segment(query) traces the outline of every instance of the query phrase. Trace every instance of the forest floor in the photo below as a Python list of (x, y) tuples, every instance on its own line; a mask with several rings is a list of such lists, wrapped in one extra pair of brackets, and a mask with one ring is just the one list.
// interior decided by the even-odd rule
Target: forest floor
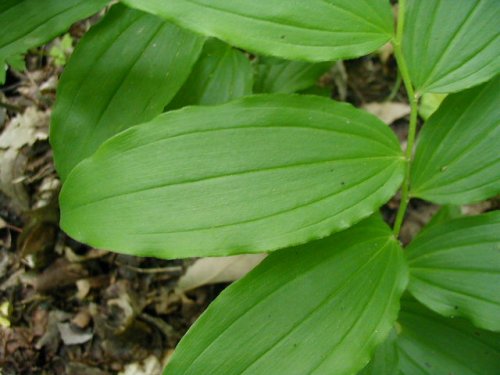
[[(48, 137), (51, 109), (54, 103), (58, 80), (71, 49), (60, 37), (55, 42), (30, 52), (26, 57), (27, 70), (22, 72), (9, 71), (6, 84), (0, 88), (0, 375), (44, 374), (93, 375), (118, 374), (160, 374), (162, 367), (185, 332), (208, 305), (236, 276), (220, 277), (232, 263), (207, 263), (195, 268), (196, 260), (172, 261), (127, 256), (88, 247), (70, 239), (59, 229), (57, 199), (60, 183), (54, 168)], [(347, 101), (377, 114), (393, 128), (404, 144), (409, 112), (403, 88), (398, 87), (395, 65), (390, 49), (384, 49), (365, 58), (335, 64), (318, 84), (330, 91), (332, 98)], [(431, 217), (438, 208), (416, 200), (411, 206), (402, 233), (402, 241), (407, 242)], [(397, 197), (383, 207), (382, 211), (387, 221), (392, 222), (399, 203)], [(74, 26), (69, 32), (74, 44), (88, 29), (89, 21)], [(472, 213), (480, 213), (499, 203), (488, 202), (484, 205), (466, 208)], [(187, 269), (196, 280), (178, 282)], [(244, 260), (245, 267), (250, 268), (255, 262)]]

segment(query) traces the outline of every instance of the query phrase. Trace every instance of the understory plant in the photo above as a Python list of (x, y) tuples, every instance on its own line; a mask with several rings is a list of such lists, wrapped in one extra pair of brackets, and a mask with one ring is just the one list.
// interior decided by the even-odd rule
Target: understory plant
[[(400, 0), (395, 13), (389, 0), (126, 0), (113, 6), (80, 41), (61, 78), (51, 124), (51, 139), (56, 165), (63, 184), (60, 199), (62, 228), (72, 237), (91, 246), (129, 254), (170, 259), (268, 252), (269, 256), (248, 275), (225, 290), (185, 335), (165, 370), (166, 375), (438, 374), (496, 374), (500, 373), (500, 214), (496, 211), (463, 218), (456, 207), (494, 198), (500, 191), (500, 39), (499, 34), (500, 4), (498, 0)], [(322, 96), (303, 94), (336, 61), (364, 56), (389, 43), (392, 48), (411, 108), (405, 152), (389, 127), (367, 112)], [(0, 64), (61, 33), (72, 23), (107, 6), (108, 0), (4, 0), (0, 5)], [(442, 205), (442, 209), (404, 250), (398, 238), (411, 198)], [(419, 104), (423, 95), (447, 94), (440, 107), (419, 127)], [(399, 192), (400, 204), (391, 229), (378, 209)]]

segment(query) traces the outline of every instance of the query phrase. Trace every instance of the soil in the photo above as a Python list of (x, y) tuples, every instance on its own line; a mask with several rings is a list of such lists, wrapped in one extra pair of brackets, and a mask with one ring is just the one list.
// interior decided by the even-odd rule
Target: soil
[[(170, 261), (121, 255), (89, 247), (73, 241), (58, 228), (57, 194), (60, 184), (55, 171), (48, 139), (48, 118), (55, 99), (57, 81), (62, 71), (47, 54), (49, 45), (32, 51), (26, 56), (27, 70), (21, 73), (9, 70), (7, 82), (0, 90), (0, 135), (6, 129), (5, 125), (15, 117), (33, 111), (35, 118), (30, 124), (39, 130), (18, 151), (19, 164), (13, 169), (11, 183), (19, 187), (21, 192), (0, 193), (0, 317), (0, 367), (3, 375), (24, 374), (43, 374), (94, 375), (117, 374), (141, 363), (150, 366), (149, 374), (157, 373), (188, 328), (227, 284), (207, 285), (185, 294), (177, 290), (177, 281), (192, 261)], [(372, 102), (384, 102), (392, 92), (392, 101), (405, 103), (404, 89), (396, 87), (397, 75), (390, 48), (367, 57), (337, 64), (333, 70), (321, 79), (320, 84), (330, 90), (332, 98), (346, 100), (360, 107)], [(430, 218), (437, 208), (416, 200), (411, 206), (402, 234), (402, 242), (407, 242)], [(381, 210), (389, 223), (393, 222), (399, 202), (397, 196)], [(391, 125), (403, 143), (406, 136), (407, 116), (394, 121)], [(88, 27), (88, 23), (80, 23), (71, 29), (72, 36), (78, 40)], [(499, 204), (489, 202), (475, 210), (481, 212)]]

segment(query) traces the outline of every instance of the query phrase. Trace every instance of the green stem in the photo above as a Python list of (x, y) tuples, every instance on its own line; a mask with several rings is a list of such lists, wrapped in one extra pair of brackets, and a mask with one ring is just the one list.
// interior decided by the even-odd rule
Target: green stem
[(403, 82), (406, 89), (411, 110), (409, 127), (406, 154), (406, 164), (405, 175), (401, 191), (401, 202), (397, 214), (394, 226), (394, 234), (396, 237), (399, 235), (410, 199), (409, 192), (411, 172), (412, 157), (415, 138), (417, 125), (418, 107), (418, 96), (415, 92), (410, 76), (407, 64), (402, 51), (402, 46), (405, 18), (406, 0), (400, 0), (399, 4), (398, 21), (396, 37), (393, 41), (395, 55)]
[(402, 81), (400, 72), (398, 71), (397, 77), (393, 87), (390, 93), (385, 100), (386, 102), (390, 102), (394, 100), (400, 89)]

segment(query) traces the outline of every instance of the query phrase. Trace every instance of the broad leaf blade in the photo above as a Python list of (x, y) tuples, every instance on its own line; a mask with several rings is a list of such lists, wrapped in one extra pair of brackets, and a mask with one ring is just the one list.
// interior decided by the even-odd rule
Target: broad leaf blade
[(257, 65), (257, 74), (254, 87), (254, 92), (259, 93), (292, 93), (307, 89), (315, 85), (319, 78), (332, 66), (332, 62), (316, 63), (312, 63), (297, 61), (289, 61), (273, 58), (262, 58)]
[(492, 81), (464, 92), (448, 96), (438, 110), (424, 126), (419, 138), (413, 167), (411, 192), (412, 196), (431, 201), (440, 204), (467, 204), (477, 202), (493, 196), (500, 192), (500, 154), (497, 149), (500, 139), (500, 89), (500, 78), (496, 78)]
[(165, 18), (184, 27), (208, 36), (214, 36), (228, 43), (250, 51), (290, 59), (313, 61), (330, 61), (344, 58), (361, 56), (373, 51), (391, 39), (393, 32), (393, 20), (389, 2), (385, 0), (315, 0), (287, 2), (282, 0), (168, 0), (124, 0), (126, 4)]
[(408, 10), (403, 46), (405, 55), (413, 82), (419, 92), (447, 93), (460, 91), (488, 80), (500, 72), (500, 36), (498, 32), (498, 21), (500, 17), (500, 2), (496, 0), (410, 0)]
[(445, 205), (440, 208), (432, 217), (430, 221), (425, 225), (425, 228), (429, 228), (434, 226), (440, 224), (456, 219), (462, 216), (462, 211), (460, 206), (449, 205)]
[(96, 150), (105, 140), (132, 125), (149, 120), (162, 112), (164, 107), (173, 97), (188, 76), (202, 48), (203, 39), (151, 15), (118, 5), (113, 7), (103, 20), (86, 34), (76, 49), (61, 79), (51, 125), (51, 143), (53, 147), (56, 165), (60, 175), (64, 180), (73, 167)]
[(407, 250), (411, 273), (409, 290), (417, 299), (440, 314), (447, 316), (462, 316), (468, 318), (477, 326), (486, 329), (500, 331), (500, 212), (493, 212), (475, 217), (466, 217), (436, 225), (422, 232), (410, 245)]
[(201, 104), (205, 105), (222, 104), (241, 97), (252, 94), (253, 78), (253, 70), (249, 60), (243, 53), (217, 40), (213, 39), (207, 41), (204, 47), (200, 58), (195, 65), (191, 74), (183, 86), (179, 91), (168, 107), (168, 109), (174, 109), (189, 105)]
[(67, 30), (74, 22), (87, 17), (97, 12), (107, 4), (110, 0), (43, 0), (2, 0), (0, 7), (0, 24), (2, 28), (0, 35), (0, 69), (5, 60), (11, 56), (23, 53), (30, 48), (36, 47), (52, 39)]
[(435, 113), (446, 97), (446, 94), (441, 94), (427, 93), (422, 95), (418, 111), (420, 116), (426, 121), (431, 117), (431, 115)]
[(347, 227), (369, 215), (393, 195), (401, 183), (405, 163), (398, 142), (392, 132), (376, 118), (349, 105), (318, 97), (274, 94), (249, 97), (224, 105), (209, 107), (188, 107), (159, 116), (152, 122), (135, 127), (118, 135), (105, 144), (91, 157), (76, 167), (66, 182), (61, 193), (62, 226), (73, 237), (97, 247), (136, 254), (169, 258), (199, 256), (229, 255), (238, 253), (270, 251), (320, 238)]
[(381, 218), (377, 217), (365, 221), (346, 231), (317, 242), (272, 254), (247, 276), (224, 291), (196, 323), (183, 339), (164, 374), (234, 374), (258, 375), (265, 374), (281, 375), (298, 374), (353, 374), (367, 363), (376, 345), (382, 342), (389, 333), (396, 318), (399, 307), (399, 298), (406, 285), (407, 272), (402, 250)]
[(404, 375), (434, 375), (439, 374), (482, 375), (496, 375), (500, 366), (500, 335), (486, 331), (479, 330), (466, 321), (460, 318), (446, 319), (428, 310), (413, 300), (403, 300), (399, 320), (401, 327), (398, 343), (400, 363), (400, 373)]
[(395, 331), (393, 330), (385, 341), (377, 347), (373, 356), (369, 364), (357, 375), (399, 375), (399, 364), (398, 349), (396, 343), (397, 335)]

